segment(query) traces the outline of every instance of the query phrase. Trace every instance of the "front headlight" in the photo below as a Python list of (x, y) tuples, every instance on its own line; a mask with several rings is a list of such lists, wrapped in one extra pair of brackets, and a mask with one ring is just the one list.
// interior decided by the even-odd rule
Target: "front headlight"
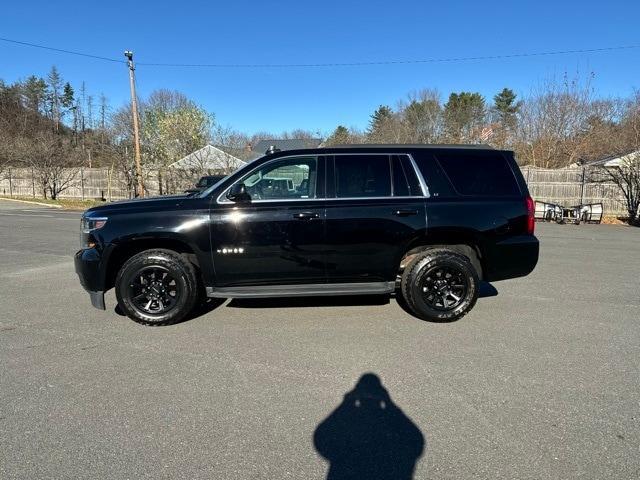
[(83, 233), (89, 233), (94, 230), (100, 229), (105, 225), (107, 221), (107, 217), (84, 217), (83, 215), (81, 226)]
[(102, 228), (106, 225), (107, 221), (107, 217), (88, 217), (82, 216), (81, 220), (80, 237), (81, 248), (91, 248), (95, 246), (95, 240), (93, 237), (92, 232), (93, 232)]

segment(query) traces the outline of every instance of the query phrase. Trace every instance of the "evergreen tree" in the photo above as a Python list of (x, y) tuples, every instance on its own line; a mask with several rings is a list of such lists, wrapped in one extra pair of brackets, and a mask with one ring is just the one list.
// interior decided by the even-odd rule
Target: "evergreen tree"
[(390, 107), (384, 105), (380, 105), (371, 116), (369, 126), (367, 132), (368, 140), (382, 142), (387, 141), (387, 133), (393, 123), (394, 115)]
[(73, 105), (74, 101), (74, 91), (71, 85), (67, 82), (64, 86), (63, 91), (61, 98), (61, 103), (64, 108), (69, 108)]
[(474, 139), (485, 119), (486, 112), (484, 99), (480, 93), (464, 92), (458, 93), (451, 93), (447, 103), (444, 108), (445, 120), (445, 127), (450, 140), (454, 142), (468, 142)]
[(23, 84), (23, 93), (25, 100), (26, 107), (33, 111), (35, 113), (41, 113), (45, 101), (47, 97), (47, 85), (44, 79), (31, 75)]
[(521, 105), (521, 102), (516, 102), (517, 95), (510, 89), (504, 88), (503, 90), (494, 96), (494, 106), (493, 108), (497, 115), (500, 123), (504, 126), (512, 127), (515, 123), (515, 117)]
[(350, 143), (350, 135), (349, 131), (345, 126), (339, 125), (329, 137), (326, 142), (327, 145), (337, 145), (346, 144)]

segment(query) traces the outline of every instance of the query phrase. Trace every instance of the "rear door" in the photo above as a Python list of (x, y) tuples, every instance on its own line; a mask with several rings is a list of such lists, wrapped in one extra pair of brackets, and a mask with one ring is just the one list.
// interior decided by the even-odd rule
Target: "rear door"
[(332, 283), (394, 281), (398, 270), (400, 260), (410, 243), (426, 233), (426, 221), (424, 196), (409, 155), (372, 153), (368, 154), (338, 154), (327, 159), (326, 243), (326, 269), (328, 281)]

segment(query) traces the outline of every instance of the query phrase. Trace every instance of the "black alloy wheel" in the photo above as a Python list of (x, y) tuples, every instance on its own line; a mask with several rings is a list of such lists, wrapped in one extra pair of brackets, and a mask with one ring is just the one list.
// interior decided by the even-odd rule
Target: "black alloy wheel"
[(184, 319), (193, 310), (201, 293), (200, 284), (193, 264), (184, 256), (177, 252), (165, 249), (154, 249), (140, 252), (127, 260), (118, 272), (115, 283), (116, 295), (120, 309), (131, 319), (144, 325), (155, 326), (174, 324)]
[(463, 301), (467, 294), (468, 288), (468, 282), (464, 273), (459, 269), (454, 266), (435, 266), (425, 273), (423, 277), (422, 286), (423, 296), (427, 304), (432, 308), (436, 310), (446, 311), (455, 309)]
[(176, 305), (180, 295), (182, 294), (174, 277), (168, 269), (162, 266), (150, 266), (141, 268), (133, 277), (128, 290), (127, 295), (135, 306), (141, 311), (148, 314), (162, 314), (168, 312)]
[(469, 257), (445, 247), (436, 247), (417, 254), (405, 268), (401, 278), (401, 293), (405, 303), (414, 315), (424, 320), (439, 322), (448, 322), (457, 320), (470, 311), (476, 303), (479, 292), (479, 279), (478, 274)]

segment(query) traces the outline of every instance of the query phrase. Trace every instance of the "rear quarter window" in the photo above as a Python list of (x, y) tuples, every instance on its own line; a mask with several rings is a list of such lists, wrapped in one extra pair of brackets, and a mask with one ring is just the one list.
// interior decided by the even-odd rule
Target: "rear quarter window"
[(473, 196), (517, 196), (521, 194), (517, 181), (506, 159), (498, 152), (471, 152), (461, 151), (457, 152), (436, 154), (436, 159), (458, 194)]

